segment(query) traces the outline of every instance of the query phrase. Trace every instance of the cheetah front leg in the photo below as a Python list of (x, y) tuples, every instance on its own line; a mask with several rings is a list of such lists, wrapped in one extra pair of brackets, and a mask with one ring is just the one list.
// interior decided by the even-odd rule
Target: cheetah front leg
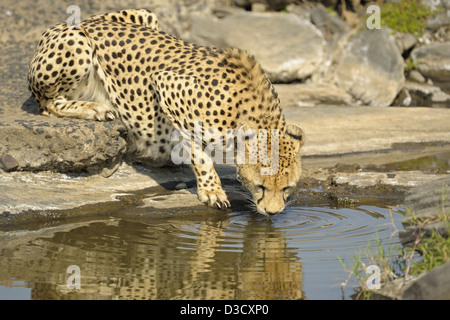
[(59, 97), (51, 100), (41, 100), (40, 105), (40, 110), (43, 115), (53, 115), (59, 117), (77, 118), (79, 119), (103, 121), (110, 121), (116, 119), (117, 115), (113, 109), (103, 104), (96, 102), (72, 100), (67, 100), (63, 97)]
[(195, 174), (197, 183), (197, 191), (198, 199), (203, 203), (209, 206), (221, 209), (226, 209), (231, 207), (226, 194), (222, 188), (220, 179), (214, 168), (212, 159), (203, 151), (201, 147), (191, 147), (191, 157), (193, 170)]

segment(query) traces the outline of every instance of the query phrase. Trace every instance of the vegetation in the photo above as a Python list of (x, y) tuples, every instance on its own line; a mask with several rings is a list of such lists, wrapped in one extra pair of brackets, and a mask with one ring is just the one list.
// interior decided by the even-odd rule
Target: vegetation
[[(430, 237), (422, 241), (417, 245), (416, 250), (419, 251), (422, 257), (422, 261), (411, 266), (411, 274), (419, 274), (425, 271), (431, 270), (443, 264), (450, 259), (450, 238), (446, 238), (435, 232), (434, 231)], [(446, 230), (449, 230), (448, 225)]]
[(400, 0), (396, 2), (387, 1), (381, 8), (381, 24), (396, 31), (406, 33), (411, 33), (417, 36), (421, 36), (425, 30), (426, 19), (433, 15), (433, 11), (420, 2), (420, 0)]
[(409, 71), (417, 68), (418, 64), (418, 62), (414, 60), (409, 60), (406, 62), (405, 69), (405, 70)]
[[(385, 247), (377, 236), (376, 241), (376, 247), (372, 248), (370, 241), (367, 247), (362, 249), (362, 251), (352, 256), (352, 264), (348, 268), (341, 259), (340, 261), (349, 275), (347, 279), (344, 283), (344, 287), (351, 277), (355, 277), (360, 287), (360, 291), (356, 295), (356, 299), (370, 299), (372, 295), (371, 291), (367, 289), (367, 281), (369, 276), (366, 272), (368, 265), (377, 265), (380, 269), (381, 284), (400, 278), (406, 279), (409, 275), (418, 274), (431, 270), (441, 265), (450, 260), (450, 237), (443, 237), (437, 231), (432, 231), (430, 236), (425, 237), (426, 230), (418, 233), (412, 248), (405, 248), (398, 245), (389, 247)], [(445, 214), (444, 209), (443, 205), (434, 219), (417, 218), (412, 211), (407, 210), (407, 214), (411, 217), (411, 222), (418, 226), (419, 230), (423, 230), (426, 225), (439, 222), (444, 222), (447, 230), (447, 234), (450, 234), (450, 225), (449, 216)], [(443, 191), (442, 204), (446, 201)], [(420, 253), (420, 258), (417, 257), (417, 252)]]

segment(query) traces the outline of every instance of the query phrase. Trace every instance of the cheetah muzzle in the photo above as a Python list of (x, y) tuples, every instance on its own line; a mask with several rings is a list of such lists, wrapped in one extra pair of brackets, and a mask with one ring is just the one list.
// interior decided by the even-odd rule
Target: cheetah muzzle
[[(171, 153), (176, 143), (171, 138), (175, 130), (182, 130), (192, 133), (197, 122), (202, 122), (202, 134), (214, 129), (224, 134), (227, 130), (252, 129), (257, 133), (261, 130), (278, 131), (277, 160), (278, 170), (269, 174), (261, 174), (266, 165), (261, 160), (260, 148), (256, 148), (257, 163), (237, 163), (237, 179), (250, 191), (253, 207), (262, 214), (275, 214), (284, 210), (287, 198), (299, 181), (301, 173), (300, 149), (304, 140), (303, 130), (297, 125), (287, 125), (281, 111), (277, 93), (260, 66), (250, 54), (238, 49), (216, 49), (189, 43), (158, 30), (157, 18), (151, 11), (142, 10), (126, 10), (91, 17), (80, 24), (79, 28), (72, 28), (63, 23), (47, 29), (41, 37), (29, 67), (28, 79), (30, 91), (39, 104), (40, 114), (103, 121), (119, 119), (126, 125), (129, 150), (135, 157), (160, 164), (171, 162)], [(202, 156), (205, 161), (193, 162), (192, 167), (196, 177), (199, 200), (207, 205), (219, 208), (229, 208), (230, 204), (211, 160), (202, 146), (198, 148), (191, 147), (191, 158)], [(276, 146), (269, 143), (269, 152)]]

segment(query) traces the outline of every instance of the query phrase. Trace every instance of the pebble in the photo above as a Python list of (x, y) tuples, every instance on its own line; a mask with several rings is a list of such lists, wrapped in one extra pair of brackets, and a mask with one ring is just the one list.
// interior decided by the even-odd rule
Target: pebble
[(19, 162), (12, 156), (10, 154), (6, 154), (6, 153), (2, 155), (0, 160), (4, 170), (6, 171), (10, 171), (15, 169), (19, 166)]
[(179, 190), (186, 189), (187, 187), (186, 183), (182, 182), (180, 183), (179, 183), (175, 186), (175, 190)]

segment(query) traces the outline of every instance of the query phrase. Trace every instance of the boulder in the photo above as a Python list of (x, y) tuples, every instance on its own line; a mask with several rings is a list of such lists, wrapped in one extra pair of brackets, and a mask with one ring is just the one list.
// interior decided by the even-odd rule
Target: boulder
[(342, 89), (332, 84), (324, 83), (316, 83), (312, 82), (310, 83), (282, 84), (275, 84), (274, 86), (279, 96), (281, 105), (282, 107), (287, 106), (299, 106), (303, 107), (307, 106), (326, 105), (349, 105), (353, 104), (352, 97)]
[(323, 34), (329, 36), (336, 34), (348, 32), (350, 28), (347, 24), (338, 18), (331, 16), (327, 10), (323, 7), (316, 7), (312, 9), (310, 14), (311, 22), (322, 31)]
[(449, 82), (450, 76), (450, 42), (446, 42), (444, 43), (435, 43), (427, 45), (414, 49), (411, 54), (412, 59), (418, 63), (418, 69), (425, 77), (429, 78), (434, 81), (439, 82)]
[[(107, 171), (117, 165), (126, 151), (126, 141), (123, 135), (125, 128), (121, 121), (105, 122), (86, 121), (75, 119), (62, 119), (28, 114), (8, 113), (3, 115), (0, 124), (0, 167), (5, 171), (18, 170), (35, 171), (50, 170), (62, 172), (69, 172), (86, 171), (98, 173), (105, 169), (103, 175), (108, 175)], [(38, 108), (30, 97), (22, 108), (30, 111)]]
[(402, 298), (404, 300), (450, 300), (450, 262), (448, 262), (426, 273), (415, 281), (405, 289)]
[(323, 64), (325, 41), (320, 31), (310, 22), (290, 13), (254, 13), (244, 12), (227, 16), (221, 19), (209, 15), (193, 14), (190, 21), (192, 40), (198, 43), (222, 48), (231, 47), (236, 47), (246, 50), (255, 56), (273, 82), (288, 82), (309, 77)]
[(448, 216), (450, 204), (445, 200), (450, 184), (450, 176), (447, 175), (442, 177), (421, 185), (408, 191), (405, 196), (405, 207), (412, 212), (416, 218), (430, 221), (420, 227), (411, 216), (406, 217), (402, 222), (404, 229), (399, 232), (399, 239), (404, 246), (413, 246), (420, 232), (422, 238), (429, 237), (434, 230), (444, 237), (448, 237), (448, 232), (445, 218), (438, 219), (439, 214)]
[(367, 30), (363, 32), (357, 32), (350, 37), (342, 50), (336, 59), (337, 63), (334, 75), (335, 80), (338, 85), (344, 89), (356, 99), (367, 105), (374, 106), (389, 106), (393, 101), (403, 86), (405, 80), (404, 75), (404, 61), (396, 45), (394, 37), (389, 34), (388, 30), (382, 29)]

